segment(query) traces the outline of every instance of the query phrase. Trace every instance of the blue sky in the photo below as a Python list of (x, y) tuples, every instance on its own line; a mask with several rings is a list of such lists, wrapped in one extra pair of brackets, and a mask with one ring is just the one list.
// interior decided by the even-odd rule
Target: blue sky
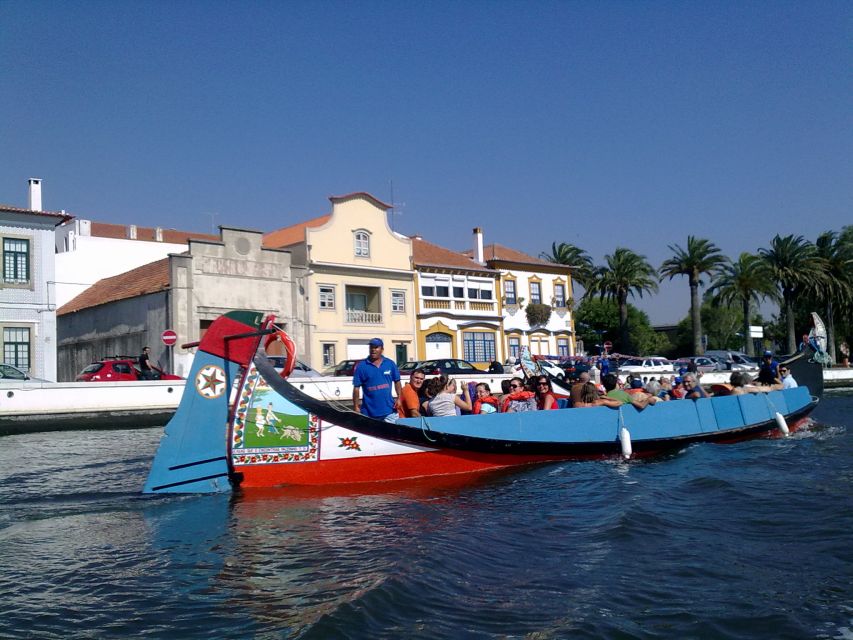
[[(44, 207), (96, 220), (207, 231), (215, 224), (270, 230), (329, 212), (328, 195), (367, 191), (400, 204), (394, 227), (456, 250), (470, 248), (472, 227), (483, 226), (486, 242), (500, 242), (536, 256), (562, 240), (585, 248), (598, 264), (619, 245), (646, 255), (656, 268), (690, 234), (711, 239), (732, 257), (767, 245), (774, 234), (800, 233), (812, 240), (822, 231), (853, 223), (850, 206), (853, 197), (853, 3), (847, 2), (154, 2), (38, 2), (2, 0), (0, 4), (0, 71), (5, 91), (0, 106), (0, 202), (26, 207), (26, 179), (35, 176), (44, 179)], [(656, 296), (637, 302), (656, 323), (676, 322), (686, 315), (689, 304), (687, 281), (677, 278)]]

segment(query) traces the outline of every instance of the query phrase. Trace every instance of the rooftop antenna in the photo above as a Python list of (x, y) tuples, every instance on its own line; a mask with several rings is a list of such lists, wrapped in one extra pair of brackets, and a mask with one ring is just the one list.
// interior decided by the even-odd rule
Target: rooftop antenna
[(210, 216), (211, 228), (211, 233), (216, 233), (215, 218), (219, 216), (220, 215), (216, 212), (208, 212), (204, 214)]
[(396, 209), (405, 207), (405, 203), (396, 203), (394, 199), (394, 195), (393, 180), (390, 180), (390, 203), (391, 207), (390, 212), (391, 213), (390, 222), (391, 230), (394, 231), (394, 215), (402, 215), (402, 211), (399, 211)]

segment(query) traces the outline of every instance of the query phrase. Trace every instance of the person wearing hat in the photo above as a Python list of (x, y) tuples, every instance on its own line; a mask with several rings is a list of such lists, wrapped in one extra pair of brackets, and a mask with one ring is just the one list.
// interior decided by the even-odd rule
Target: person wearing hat
[(756, 382), (763, 385), (772, 385), (781, 384), (778, 370), (779, 364), (773, 357), (771, 351), (765, 350), (763, 354), (762, 360), (757, 377)]
[[(383, 356), (384, 342), (379, 338), (372, 338), (369, 343), (369, 356), (356, 367), (353, 377), (353, 406), (355, 411), (370, 417), (391, 422), (396, 421), (399, 400), (395, 401), (391, 389), (394, 385), (398, 400), (402, 392), (400, 374), (395, 362)], [(363, 392), (363, 402), (360, 396)]]

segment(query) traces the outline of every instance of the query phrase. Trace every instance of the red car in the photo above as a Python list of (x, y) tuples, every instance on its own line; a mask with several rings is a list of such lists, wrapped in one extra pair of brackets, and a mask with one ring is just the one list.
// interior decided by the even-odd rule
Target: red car
[[(142, 380), (141, 372), (136, 368), (137, 362), (135, 358), (127, 356), (107, 357), (89, 365), (77, 376), (76, 381), (133, 381)], [(155, 371), (156, 379), (171, 380), (183, 380), (180, 376), (165, 373), (161, 374)]]

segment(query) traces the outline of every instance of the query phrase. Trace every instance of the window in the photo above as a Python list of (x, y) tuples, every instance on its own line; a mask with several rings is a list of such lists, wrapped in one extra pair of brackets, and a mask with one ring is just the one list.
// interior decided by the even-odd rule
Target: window
[(491, 300), (492, 298), (492, 290), (490, 289), (482, 289), (479, 291), (479, 295), (480, 299), (487, 300)]
[(508, 337), (508, 350), (510, 358), (519, 358), (521, 349), (520, 348), (520, 337)]
[(453, 289), (453, 297), (456, 298), (464, 298), (464, 287), (460, 286), (454, 286)]
[(555, 301), (554, 306), (558, 308), (566, 308), (565, 285), (561, 284), (554, 284), (554, 295)]
[(567, 338), (557, 338), (557, 355), (560, 357), (569, 357), (569, 342)]
[(449, 297), (449, 287), (446, 285), (437, 285), (435, 288), (435, 293), (436, 297), (440, 297), (447, 298)]
[(15, 366), (26, 371), (30, 371), (30, 329), (25, 327), (9, 327), (3, 329), (3, 338), (4, 362)]
[(16, 284), (25, 284), (29, 282), (29, 240), (25, 239), (11, 238), (4, 238), (3, 243), (3, 279), (5, 283)]
[(504, 293), (506, 300), (506, 305), (515, 305), (517, 301), (516, 292), (516, 282), (513, 280), (506, 280), (504, 283)]
[(423, 285), (421, 288), (421, 294), (426, 297), (435, 297), (435, 287), (432, 285)]
[(401, 313), (405, 313), (406, 309), (405, 300), (405, 291), (391, 291), (391, 308), (392, 312)]
[(486, 332), (465, 332), (463, 338), (463, 345), (464, 359), (469, 361), (480, 362), (490, 362), (494, 360), (496, 354), (494, 333)]
[(335, 288), (330, 286), (319, 286), (319, 307), (322, 309), (335, 309)]
[(471, 299), (478, 299), (479, 297), (479, 290), (475, 288), (469, 288), (468, 291), (468, 297)]
[(529, 282), (531, 300), (529, 301), (533, 304), (541, 304), (541, 284), (538, 282)]
[(365, 231), (356, 231), (354, 235), (355, 249), (355, 257), (370, 257), (370, 239), (369, 234)]
[(324, 367), (334, 366), (336, 364), (335, 349), (335, 344), (327, 343), (322, 345), (322, 361)]

